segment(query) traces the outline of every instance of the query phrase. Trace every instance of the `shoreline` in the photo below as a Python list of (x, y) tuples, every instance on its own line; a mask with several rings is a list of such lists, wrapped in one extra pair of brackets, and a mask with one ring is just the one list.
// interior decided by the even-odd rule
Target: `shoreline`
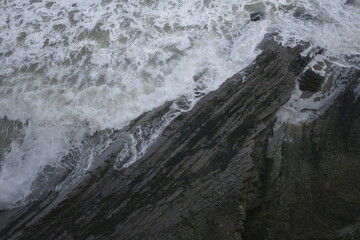
[[(324, 113), (312, 123), (296, 126), (285, 122), (278, 130), (274, 130), (277, 111), (290, 99), (296, 81), (311, 59), (300, 56), (306, 45), (293, 48), (282, 47), (273, 40), (273, 35), (268, 35), (259, 46), (263, 51), (250, 66), (227, 80), (216, 90), (207, 94), (189, 111), (178, 116), (168, 125), (161, 135), (147, 150), (144, 156), (128, 168), (117, 171), (113, 169), (114, 157), (120, 151), (115, 147), (103, 157), (104, 164), (93, 170), (90, 176), (54, 208), (50, 206), (57, 201), (57, 192), (50, 192), (44, 199), (10, 211), (0, 211), (0, 239), (205, 239), (324, 239), (340, 239), (350, 235), (358, 229), (356, 216), (360, 211), (360, 194), (355, 190), (360, 179), (360, 163), (356, 159), (359, 142), (351, 143), (348, 148), (342, 149), (343, 144), (349, 144), (348, 138), (358, 139), (351, 129), (360, 121), (359, 101), (351, 103), (354, 98), (351, 88), (360, 78), (360, 71), (356, 71), (349, 79), (346, 90), (336, 98), (332, 108)], [(159, 108), (138, 118), (135, 122), (147, 121), (163, 108)], [(331, 135), (343, 121), (340, 135)], [(285, 135), (293, 138), (293, 143), (283, 140)], [(341, 156), (342, 162), (336, 157)]]

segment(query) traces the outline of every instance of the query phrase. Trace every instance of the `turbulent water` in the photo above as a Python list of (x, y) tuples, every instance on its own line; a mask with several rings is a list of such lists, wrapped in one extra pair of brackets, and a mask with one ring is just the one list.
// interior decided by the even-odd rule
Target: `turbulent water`
[[(279, 32), (279, 42), (288, 46), (293, 46), (300, 42), (311, 42), (313, 46), (324, 50), (324, 58), (340, 66), (358, 67), (360, 55), (360, 4), (358, 0), (270, 1), (230, 0), (171, 0), (167, 1), (137, 0), (70, 0), (53, 2), (46, 0), (1, 0), (0, 5), (0, 161), (0, 209), (13, 207), (29, 196), (39, 194), (46, 186), (60, 191), (75, 181), (96, 163), (96, 156), (102, 152), (114, 141), (121, 137), (124, 147), (117, 157), (114, 167), (119, 168), (128, 166), (141, 156), (152, 141), (179, 112), (188, 110), (201, 96), (215, 89), (228, 78), (252, 62), (259, 52), (256, 47), (267, 32)], [(174, 101), (170, 111), (157, 121), (132, 133), (123, 133), (113, 136), (114, 131), (121, 129), (138, 116), (169, 101)], [(51, 178), (65, 168), (68, 177)]]

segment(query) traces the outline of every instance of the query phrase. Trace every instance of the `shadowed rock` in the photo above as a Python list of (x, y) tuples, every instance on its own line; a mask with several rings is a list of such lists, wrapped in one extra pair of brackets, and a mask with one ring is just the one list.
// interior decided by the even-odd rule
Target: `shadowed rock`
[(250, 13), (250, 20), (253, 21), (258, 21), (264, 18), (265, 17), (265, 13), (262, 11), (258, 11)]
[(254, 3), (245, 5), (244, 8), (244, 9), (250, 13), (250, 20), (253, 21), (258, 21), (265, 18), (266, 14), (266, 7), (264, 3), (260, 2), (256, 2)]
[(303, 91), (306, 91), (315, 92), (319, 90), (320, 86), (324, 79), (324, 77), (319, 75), (312, 70), (311, 69), (307, 69), (303, 74), (301, 74), (298, 80), (299, 84), (299, 89)]

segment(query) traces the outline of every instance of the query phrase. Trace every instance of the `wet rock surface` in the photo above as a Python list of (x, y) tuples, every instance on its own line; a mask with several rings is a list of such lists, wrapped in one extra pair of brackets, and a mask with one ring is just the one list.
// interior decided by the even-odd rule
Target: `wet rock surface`
[(263, 19), (265, 15), (266, 14), (262, 11), (258, 11), (250, 13), (250, 20), (253, 21), (258, 21)]
[(162, 135), (139, 161), (122, 171), (113, 170), (114, 158), (119, 150), (108, 151), (104, 161), (84, 182), (65, 199), (59, 199), (56, 192), (51, 192), (41, 201), (31, 203), (24, 207), (0, 212), (0, 239), (220, 239), (358, 239), (360, 226), (360, 128), (360, 105), (354, 94), (353, 89), (360, 77), (359, 72), (354, 70), (350, 75), (347, 88), (326, 112), (313, 122), (296, 126), (284, 122), (274, 129), (276, 111), (289, 100), (296, 81), (311, 58), (299, 57), (305, 46), (289, 48), (279, 46), (269, 35), (259, 47), (264, 51), (252, 65), (229, 79), (217, 90), (205, 96), (192, 110), (177, 117), (165, 130)]
[(314, 92), (318, 91), (320, 86), (324, 79), (325, 78), (317, 74), (313, 71), (314, 70), (309, 69), (307, 70), (299, 76), (298, 83), (299, 81), (299, 89), (303, 91), (307, 91)]

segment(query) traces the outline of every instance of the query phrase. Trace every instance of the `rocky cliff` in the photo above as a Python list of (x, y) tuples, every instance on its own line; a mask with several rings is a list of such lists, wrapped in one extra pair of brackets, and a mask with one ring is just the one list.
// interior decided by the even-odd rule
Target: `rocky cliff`
[[(318, 110), (302, 109), (301, 112), (311, 111), (317, 116), (310, 121), (280, 121), (281, 112), (291, 99), (297, 83), (304, 99), (323, 90), (326, 97), (326, 88), (320, 88), (325, 80), (307, 67), (312, 57), (321, 52), (305, 57), (300, 54), (307, 46), (291, 48), (281, 46), (273, 40), (273, 36), (268, 36), (259, 47), (263, 50), (254, 63), (228, 80), (217, 90), (203, 97), (191, 111), (182, 114), (170, 124), (142, 158), (128, 168), (118, 171), (113, 168), (114, 158), (119, 151), (115, 146), (111, 146), (104, 156), (104, 163), (99, 165), (82, 184), (64, 199), (55, 192), (51, 192), (40, 201), (32, 202), (23, 207), (0, 212), (0, 239), (204, 239), (243, 239), (254, 240), (277, 239), (360, 239), (360, 103), (354, 90), (360, 82), (360, 71), (347, 68), (332, 68), (332, 85), (341, 82), (341, 91), (330, 101), (331, 105)], [(146, 121), (164, 111), (165, 106), (139, 118), (134, 124)]]

